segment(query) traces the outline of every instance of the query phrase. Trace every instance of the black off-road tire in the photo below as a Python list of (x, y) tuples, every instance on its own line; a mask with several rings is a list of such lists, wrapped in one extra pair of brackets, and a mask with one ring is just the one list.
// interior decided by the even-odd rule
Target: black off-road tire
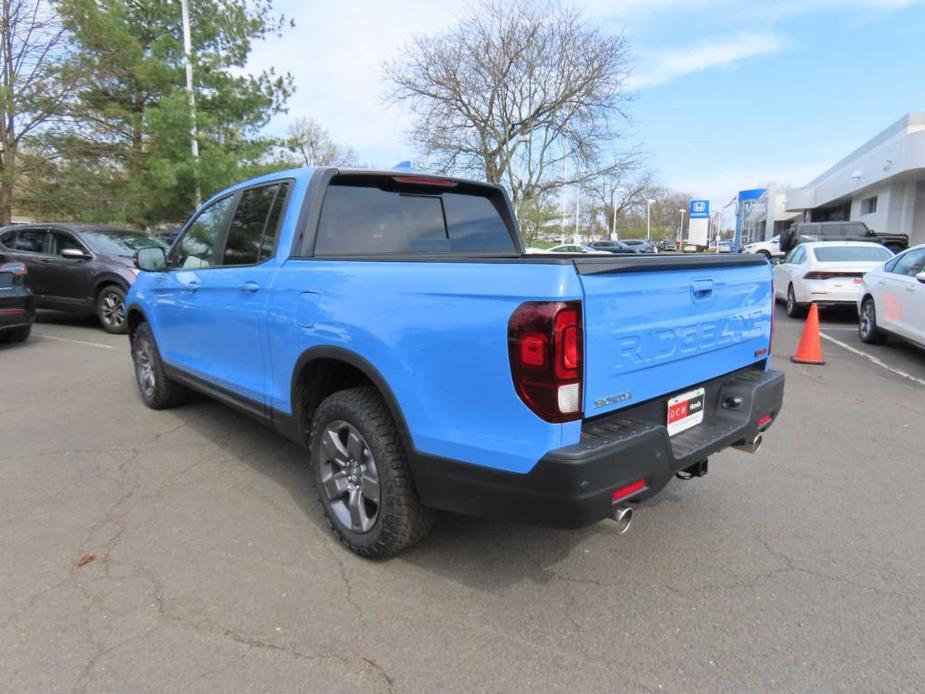
[(96, 313), (101, 325), (105, 331), (111, 334), (124, 334), (128, 332), (128, 327), (125, 303), (126, 292), (123, 288), (115, 284), (105, 285), (99, 292), (96, 301)]
[[(132, 341), (132, 356), (135, 369), (135, 376), (141, 398), (145, 405), (152, 409), (159, 410), (171, 408), (182, 403), (188, 395), (186, 388), (167, 376), (155, 339), (148, 323), (143, 321), (135, 330)], [(146, 380), (149, 374), (152, 380)], [(150, 372), (145, 368), (150, 366)]]
[[(326, 398), (316, 410), (312, 419), (309, 452), (315, 489), (325, 517), (332, 530), (344, 545), (357, 554), (369, 558), (384, 558), (395, 554), (419, 541), (428, 534), (434, 524), (435, 512), (421, 504), (398, 431), (388, 407), (374, 387), (360, 387), (337, 392)], [(344, 425), (359, 433), (365, 445), (364, 451), (371, 455), (378, 478), (379, 498), (375, 519), (367, 531), (357, 532), (338, 518), (333, 506), (342, 502), (331, 500), (322, 480), (324, 470), (336, 469), (322, 443), (322, 436), (332, 428)]]

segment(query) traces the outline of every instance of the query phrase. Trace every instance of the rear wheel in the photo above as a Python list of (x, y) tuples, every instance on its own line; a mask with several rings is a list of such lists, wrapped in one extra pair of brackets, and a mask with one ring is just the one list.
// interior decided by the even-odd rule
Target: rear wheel
[(887, 334), (877, 327), (875, 302), (872, 297), (866, 297), (862, 303), (859, 319), (859, 335), (862, 341), (869, 344), (882, 344), (887, 338)]
[(359, 555), (375, 558), (390, 556), (422, 539), (432, 527), (435, 513), (420, 503), (395, 424), (388, 409), (377, 391), (369, 386), (337, 392), (323, 401), (313, 416), (310, 440), (310, 454), (315, 487), (325, 516), (333, 531), (346, 546)]
[(136, 380), (142, 400), (149, 407), (156, 410), (167, 409), (179, 404), (185, 399), (187, 392), (184, 386), (170, 379), (167, 375), (152, 332), (148, 323), (143, 321), (135, 331), (132, 342), (132, 355), (135, 368)]
[(797, 303), (792, 283), (788, 288), (786, 304), (786, 311), (788, 316), (792, 318), (802, 318), (805, 314), (806, 307)]
[(107, 285), (98, 294), (96, 305), (97, 315), (104, 330), (113, 334), (125, 334), (127, 330), (125, 303), (125, 291), (117, 285)]

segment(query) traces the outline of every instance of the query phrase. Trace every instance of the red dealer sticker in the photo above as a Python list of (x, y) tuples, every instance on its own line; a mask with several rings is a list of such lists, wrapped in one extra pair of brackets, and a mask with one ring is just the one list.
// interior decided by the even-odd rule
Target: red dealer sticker
[(677, 434), (703, 422), (705, 391), (703, 387), (684, 393), (669, 399), (667, 405), (667, 428), (669, 436)]

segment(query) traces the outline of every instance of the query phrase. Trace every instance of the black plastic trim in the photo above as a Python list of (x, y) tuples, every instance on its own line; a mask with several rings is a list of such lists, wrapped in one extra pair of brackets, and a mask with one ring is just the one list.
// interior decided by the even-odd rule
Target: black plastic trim
[(168, 377), (186, 386), (202, 393), (236, 409), (266, 424), (271, 424), (272, 420), (268, 408), (263, 404), (241, 395), (221, 386), (217, 385), (177, 367), (165, 363), (164, 367)]
[(703, 253), (683, 255), (655, 254), (582, 258), (573, 261), (579, 274), (584, 275), (655, 271), (701, 269), (736, 266), (767, 265), (767, 261), (763, 256), (755, 254), (712, 254)]

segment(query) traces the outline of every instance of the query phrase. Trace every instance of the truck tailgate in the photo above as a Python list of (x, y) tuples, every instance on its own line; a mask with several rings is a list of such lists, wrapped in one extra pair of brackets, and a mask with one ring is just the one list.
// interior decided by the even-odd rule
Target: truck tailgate
[(760, 256), (716, 256), (701, 255), (577, 260), (575, 264), (584, 290), (585, 380), (584, 417), (592, 417), (658, 397), (667, 397), (689, 390), (691, 386), (769, 358), (773, 303), (770, 265)]

